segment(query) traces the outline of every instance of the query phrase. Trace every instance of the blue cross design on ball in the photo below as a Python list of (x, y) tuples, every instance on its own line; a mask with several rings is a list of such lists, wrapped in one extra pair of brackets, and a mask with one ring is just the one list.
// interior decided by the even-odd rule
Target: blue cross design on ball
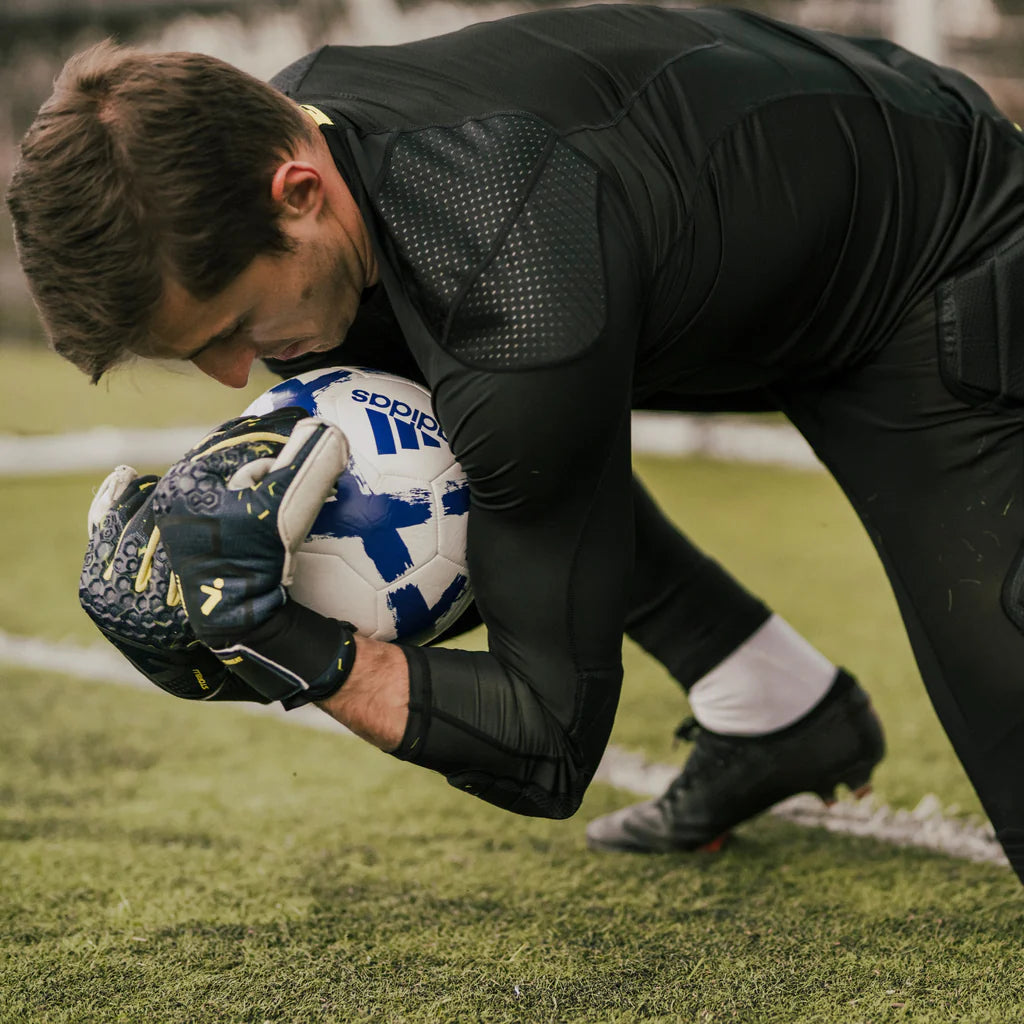
[(314, 523), (311, 534), (342, 538), (353, 537), (360, 539), (366, 552), (384, 581), (389, 583), (397, 579), (413, 565), (408, 548), (398, 532), (400, 528), (421, 525), (429, 521), (432, 513), (430, 492), (421, 488), (412, 489), (406, 496), (372, 493), (350, 465), (338, 482), (337, 500), (327, 502)]
[(430, 639), (436, 634), (436, 624), (464, 594), (469, 580), (459, 573), (433, 606), (428, 606), (419, 588), (410, 583), (399, 587), (387, 595), (387, 603), (394, 616), (397, 637), (415, 645), (421, 641), (418, 634), (427, 633)]
[[(399, 533), (401, 527), (422, 525), (430, 519), (432, 512), (430, 491), (420, 488), (412, 489), (407, 496), (372, 493), (351, 466), (339, 481), (337, 500), (326, 503), (313, 526), (311, 534), (358, 538), (383, 579), (390, 584), (413, 566), (412, 558)], [(459, 573), (431, 607), (418, 587), (412, 583), (399, 586), (387, 595), (387, 604), (393, 614), (397, 639), (415, 644), (433, 636), (436, 631), (435, 625), (465, 592), (469, 580)], [(465, 489), (455, 486), (444, 495), (445, 514), (465, 514), (468, 508), (467, 494), (457, 493)]]
[(325, 372), (306, 382), (296, 379), (289, 379), (273, 387), (268, 393), (273, 398), (274, 408), (280, 408), (290, 406), (300, 406), (312, 415), (318, 415), (317, 396), (333, 385), (348, 380), (353, 376), (351, 372), (339, 369), (334, 369)]

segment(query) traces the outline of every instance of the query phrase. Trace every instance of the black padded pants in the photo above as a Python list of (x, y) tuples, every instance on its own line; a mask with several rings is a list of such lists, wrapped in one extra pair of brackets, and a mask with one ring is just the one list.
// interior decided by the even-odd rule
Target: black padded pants
[[(1021, 584), (1024, 537), (1024, 406), (998, 390), (1014, 341), (1024, 368), (1024, 336), (999, 337), (1016, 318), (993, 312), (1007, 296), (978, 304), (964, 301), (952, 312), (960, 339), (949, 336), (950, 290), (942, 288), (912, 311), (894, 338), (868, 363), (824, 385), (787, 390), (781, 404), (843, 488), (871, 536), (891, 581), (925, 685), (942, 723), (970, 777), (1016, 872), (1024, 880), (1024, 603)], [(958, 349), (959, 342), (969, 343), (968, 359)], [(988, 393), (976, 384), (990, 381)], [(986, 373), (976, 368), (990, 361)]]
[(635, 566), (626, 630), (629, 636), (664, 665), (686, 691), (740, 645), (768, 619), (771, 611), (759, 600), (750, 594), (715, 561), (697, 549), (660, 511), (639, 481), (634, 478)]

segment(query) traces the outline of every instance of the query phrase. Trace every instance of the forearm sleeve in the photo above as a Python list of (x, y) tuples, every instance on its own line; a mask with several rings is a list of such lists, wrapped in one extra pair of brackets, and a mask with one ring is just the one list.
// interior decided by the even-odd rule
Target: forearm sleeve
[(580, 716), (566, 729), (525, 682), (508, 678), (491, 654), (437, 649), (428, 653), (408, 648), (410, 672), (409, 718), (403, 742), (395, 755), (444, 774), (451, 785), (505, 809), (527, 815), (564, 819), (575, 811), (595, 771), (613, 722), (622, 674), (593, 672), (575, 682)]
[[(562, 818), (574, 813), (599, 763), (611, 729), (621, 684), (621, 646), (633, 564), (633, 524), (628, 401), (612, 394), (614, 375), (599, 374), (592, 385), (565, 391), (561, 372), (527, 382), (502, 381), (479, 407), (500, 415), (503, 403), (521, 404), (524, 389), (543, 399), (534, 405), (533, 423), (508, 443), (499, 432), (473, 434), (487, 439), (470, 448), (469, 469), (475, 490), (470, 516), (469, 562), (477, 604), (488, 628), (489, 652), (406, 649), (410, 672), (410, 716), (398, 756), (444, 774), (452, 785), (506, 809), (523, 814)], [(477, 473), (476, 458), (502, 469), (485, 475)]]

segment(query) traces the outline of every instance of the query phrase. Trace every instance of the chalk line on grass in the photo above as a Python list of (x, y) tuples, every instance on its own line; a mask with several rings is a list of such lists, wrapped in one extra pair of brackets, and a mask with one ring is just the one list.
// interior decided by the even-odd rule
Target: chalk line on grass
[[(70, 675), (83, 680), (125, 686), (154, 692), (158, 689), (111, 646), (87, 646), (66, 642), (50, 642), (0, 631), (0, 661), (26, 668)], [(229, 706), (252, 714), (266, 715), (318, 730), (352, 735), (349, 730), (312, 705), (288, 713), (277, 703), (266, 705), (239, 702)], [(221, 707), (229, 708), (225, 702)]]
[[(121, 429), (102, 427), (72, 433), (36, 436), (0, 435), (0, 476), (31, 476), (100, 471), (104, 474), (121, 462), (138, 466), (171, 465), (210, 428), (196, 426), (165, 429)], [(821, 465), (797, 430), (785, 423), (762, 423), (718, 417), (704, 417), (667, 413), (633, 413), (632, 430), (634, 452), (667, 456), (698, 456), (726, 461), (751, 462), (803, 470), (821, 470)]]
[(206, 428), (200, 427), (123, 429), (110, 427), (97, 427), (72, 433), (32, 436), (0, 435), (0, 476), (34, 476), (99, 471), (105, 475), (117, 464), (150, 465), (171, 465), (207, 432)]
[[(816, 797), (804, 793), (779, 804), (771, 813), (799, 825), (876, 839), (893, 845), (920, 847), (969, 861), (1008, 865), (1005, 856), (994, 835), (991, 825), (947, 817), (937, 796), (926, 795), (913, 811), (897, 810), (875, 803), (870, 796), (859, 802), (844, 800), (828, 809)], [(128, 686), (153, 691), (155, 687), (114, 650), (110, 648), (44, 641), (0, 632), (0, 661), (21, 667), (70, 675), (81, 679)], [(611, 745), (607, 750), (594, 779), (639, 796), (659, 796), (678, 772), (678, 766), (651, 763), (642, 756)], [(230, 706), (250, 713), (273, 716), (290, 724), (352, 736), (349, 731), (313, 706), (286, 713), (279, 705), (236, 704)]]
[(820, 471), (824, 468), (809, 445), (794, 427), (787, 423), (762, 423), (719, 416), (701, 416), (672, 413), (634, 412), (632, 418), (632, 449), (639, 454), (671, 456), (697, 456), (721, 461), (754, 463), (808, 471)]

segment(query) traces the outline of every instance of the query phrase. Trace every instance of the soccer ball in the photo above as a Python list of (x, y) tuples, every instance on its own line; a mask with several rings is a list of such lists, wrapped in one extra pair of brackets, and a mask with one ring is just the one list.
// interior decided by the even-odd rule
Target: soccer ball
[(263, 414), (284, 406), (299, 406), (341, 428), (350, 443), (349, 463), (335, 494), (326, 502), (296, 558), (294, 581), (288, 591), (297, 601), (325, 615), (351, 622), (359, 634), (380, 640), (427, 644), (454, 622), (472, 600), (466, 561), (466, 536), (469, 505), (469, 486), (432, 411), (429, 392), (422, 386), (390, 374), (365, 369), (333, 368), (302, 373), (271, 388), (250, 405), (244, 414)]

